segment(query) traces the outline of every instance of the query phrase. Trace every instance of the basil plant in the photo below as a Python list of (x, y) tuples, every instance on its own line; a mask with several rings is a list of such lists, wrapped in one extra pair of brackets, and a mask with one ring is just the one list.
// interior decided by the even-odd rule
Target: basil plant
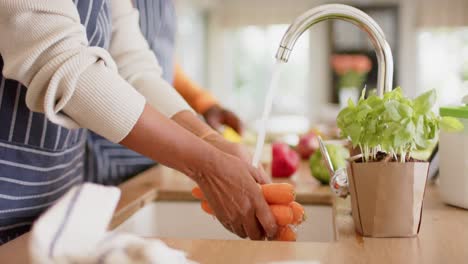
[(436, 100), (436, 92), (433, 90), (427, 92), (412, 100), (404, 96), (399, 87), (392, 91), (385, 93), (383, 97), (372, 94), (365, 99), (365, 88), (359, 100), (356, 105), (352, 100), (348, 100), (348, 106), (341, 111), (337, 118), (337, 125), (341, 130), (342, 136), (348, 138), (352, 143), (353, 147), (359, 147), (363, 156), (363, 161), (367, 162), (377, 160), (377, 152), (383, 152), (397, 160), (404, 162), (410, 155), (412, 151), (425, 149), (436, 139), (440, 127), (445, 130), (450, 131), (458, 131), (463, 129), (463, 125), (458, 119), (450, 117), (440, 117), (433, 112), (432, 109)]

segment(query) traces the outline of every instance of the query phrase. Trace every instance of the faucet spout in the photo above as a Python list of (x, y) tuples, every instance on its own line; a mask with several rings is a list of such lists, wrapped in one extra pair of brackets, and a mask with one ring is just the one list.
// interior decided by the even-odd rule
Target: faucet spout
[(276, 55), (277, 60), (284, 62), (288, 62), (291, 53), (298, 38), (308, 29), (312, 26), (322, 21), (330, 19), (337, 19), (349, 22), (357, 26), (367, 33), (372, 43), (376, 53), (378, 61), (377, 95), (382, 96), (384, 92), (392, 91), (393, 73), (393, 56), (389, 45), (386, 40), (383, 32), (379, 25), (369, 16), (360, 10), (350, 6), (339, 4), (327, 4), (312, 9), (306, 12), (295, 20), (290, 26), (283, 37)]

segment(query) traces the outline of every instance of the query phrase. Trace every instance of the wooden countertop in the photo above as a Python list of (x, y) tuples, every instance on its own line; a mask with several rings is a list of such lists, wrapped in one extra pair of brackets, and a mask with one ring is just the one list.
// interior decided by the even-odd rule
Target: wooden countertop
[[(356, 234), (352, 218), (349, 199), (345, 200), (333, 197), (328, 186), (320, 186), (318, 182), (309, 175), (307, 164), (303, 163), (300, 169), (292, 179), (286, 181), (295, 184), (297, 189), (297, 200), (305, 204), (323, 204), (333, 206), (335, 214), (334, 220), (336, 241), (331, 243), (304, 242), (298, 243), (241, 241), (233, 240), (186, 240), (166, 238), (162, 239), (171, 246), (188, 252), (190, 258), (203, 263), (265, 263), (275, 261), (317, 261), (321, 263), (455, 263), (468, 263), (468, 251), (464, 249), (468, 244), (468, 211), (445, 205), (441, 202), (436, 185), (428, 186), (424, 203), (424, 208), (420, 234), (416, 238), (397, 239), (382, 239), (364, 238)], [(163, 167), (151, 169), (133, 180), (120, 186), (124, 194), (119, 205), (113, 224), (118, 225), (120, 216), (126, 216), (126, 213), (138, 210), (138, 204), (126, 203), (135, 199), (133, 195), (146, 189), (154, 191), (149, 194), (154, 195), (150, 200), (185, 200), (192, 199), (190, 192), (195, 183), (178, 173)], [(310, 216), (308, 221), (321, 221)], [(140, 206), (147, 202), (140, 202)]]
[[(464, 249), (468, 244), (468, 211), (445, 205), (440, 201), (437, 187), (433, 185), (428, 186), (424, 203), (424, 208), (420, 234), (414, 238), (403, 238), (383, 239), (363, 238), (355, 233), (350, 210), (349, 200), (334, 199), (330, 193), (327, 187), (321, 186), (312, 178), (306, 174), (306, 165), (291, 181), (297, 184), (297, 199), (306, 204), (328, 204), (334, 207), (335, 214), (334, 221), (337, 241), (328, 243), (306, 242), (264, 242), (232, 240), (191, 240), (164, 238), (162, 239), (172, 247), (187, 251), (190, 258), (201, 263), (262, 263), (286, 261), (302, 261), (310, 263), (384, 263), (468, 263), (468, 251)], [(125, 220), (145, 204), (157, 200), (182, 200), (193, 199), (189, 192), (195, 184), (178, 173), (163, 167), (156, 167), (145, 172), (120, 186), (123, 192), (121, 200), (112, 223), (113, 227)], [(28, 236), (26, 235), (12, 242), (0, 247), (0, 260), (9, 259), (8, 263), (26, 263), (25, 247)], [(308, 221), (321, 221), (310, 216)]]

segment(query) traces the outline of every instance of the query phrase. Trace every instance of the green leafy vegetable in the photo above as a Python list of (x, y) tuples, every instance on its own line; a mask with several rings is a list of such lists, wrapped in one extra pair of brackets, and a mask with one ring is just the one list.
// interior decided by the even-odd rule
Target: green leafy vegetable
[(449, 117), (439, 117), (431, 111), (436, 101), (436, 92), (432, 90), (425, 93), (412, 100), (405, 97), (402, 92), (401, 88), (398, 87), (392, 91), (384, 94), (383, 98), (376, 96), (374, 93), (365, 99), (365, 89), (356, 105), (351, 101), (348, 102), (348, 107), (344, 108), (339, 114), (337, 118), (337, 124), (340, 129), (343, 136), (350, 139), (354, 147), (359, 147), (363, 155), (364, 161), (371, 161), (375, 159), (377, 152), (382, 151), (387, 153), (395, 157), (399, 156), (402, 162), (414, 151), (421, 150), (427, 148), (436, 138), (439, 127), (447, 131), (458, 131), (463, 129), (463, 125), (458, 119)]
[[(312, 175), (317, 179), (323, 184), (328, 184), (330, 180), (330, 176), (329, 172), (327, 168), (323, 162), (322, 155), (320, 151), (316, 151), (309, 159), (309, 163)], [(340, 145), (327, 144), (326, 147), (330, 156), (333, 166), (335, 171), (341, 168), (346, 168), (346, 159), (349, 158), (349, 153), (348, 149)]]

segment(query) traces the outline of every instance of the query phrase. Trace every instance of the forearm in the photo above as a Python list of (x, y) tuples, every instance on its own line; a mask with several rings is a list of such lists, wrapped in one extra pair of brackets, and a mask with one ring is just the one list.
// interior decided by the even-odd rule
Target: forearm
[(178, 124), (198, 137), (204, 139), (211, 135), (215, 134), (219, 134), (208, 125), (197, 117), (194, 113), (187, 111), (182, 111), (172, 117), (172, 121), (173, 120)]
[[(147, 104), (144, 109), (143, 113), (130, 133), (120, 143), (125, 146), (162, 164), (182, 172), (197, 182), (201, 180), (201, 171), (205, 170), (213, 164), (220, 151), (218, 150), (172, 120), (167, 118)], [(191, 112), (186, 111), (179, 113), (175, 116), (188, 114), (194, 116)]]
[(205, 91), (187, 76), (179, 65), (176, 64), (174, 74), (174, 87), (177, 91), (189, 104), (196, 112), (202, 114), (206, 111), (211, 107), (217, 104), (217, 102), (213, 96), (209, 93)]

